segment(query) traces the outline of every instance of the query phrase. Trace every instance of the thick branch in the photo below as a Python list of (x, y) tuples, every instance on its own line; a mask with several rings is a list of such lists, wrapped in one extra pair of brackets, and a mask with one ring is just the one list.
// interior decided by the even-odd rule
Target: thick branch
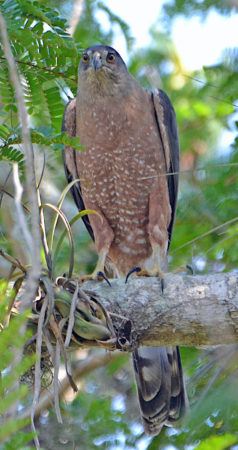
[(238, 275), (233, 273), (198, 276), (180, 275), (167, 275), (165, 279), (165, 288), (162, 295), (159, 279), (153, 278), (131, 278), (125, 286), (124, 280), (112, 280), (112, 288), (108, 286), (106, 282), (88, 282), (83, 285), (84, 289), (96, 292), (99, 297), (100, 301), (107, 310), (125, 317), (131, 321), (134, 334), (134, 342), (139, 345), (149, 346), (172, 345), (183, 345), (188, 346), (230, 344), (238, 341)]

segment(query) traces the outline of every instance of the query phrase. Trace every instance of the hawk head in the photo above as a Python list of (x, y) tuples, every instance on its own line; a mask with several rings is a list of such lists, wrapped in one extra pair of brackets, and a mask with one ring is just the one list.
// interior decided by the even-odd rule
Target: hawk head
[(86, 91), (89, 94), (92, 90), (95, 94), (96, 91), (110, 94), (111, 95), (118, 95), (120, 88), (124, 89), (130, 79), (130, 75), (123, 60), (117, 51), (111, 47), (100, 45), (95, 45), (84, 50), (81, 59), (79, 66), (79, 88), (80, 92)]

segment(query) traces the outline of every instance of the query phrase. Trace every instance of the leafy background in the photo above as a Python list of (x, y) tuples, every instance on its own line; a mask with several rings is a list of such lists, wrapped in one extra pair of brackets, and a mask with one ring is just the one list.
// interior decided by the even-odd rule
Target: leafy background
[[(220, 63), (193, 73), (185, 73), (170, 34), (172, 24), (177, 15), (191, 16), (201, 13), (205, 18), (212, 7), (224, 15), (230, 14), (237, 8), (236, 3), (187, 0), (165, 2), (162, 13), (168, 31), (161, 33), (156, 23), (151, 30), (152, 39), (150, 47), (134, 51), (130, 27), (119, 17), (112, 13), (101, 1), (85, 0), (79, 22), (72, 37), (67, 31), (68, 23), (72, 17), (73, 1), (45, 1), (7, 0), (0, 2), (1, 11), (6, 21), (10, 43), (17, 65), (28, 110), (31, 133), (42, 200), (56, 204), (66, 183), (62, 166), (61, 150), (67, 139), (60, 131), (65, 103), (77, 92), (77, 68), (82, 49), (96, 43), (112, 44), (117, 24), (128, 46), (130, 72), (146, 87), (161, 87), (168, 93), (176, 109), (181, 145), (181, 163), (180, 190), (177, 215), (170, 256), (171, 269), (183, 264), (191, 264), (197, 274), (236, 270), (238, 254), (237, 235), (238, 231), (237, 214), (238, 185), (237, 178), (238, 150), (238, 137), (234, 137), (234, 143), (224, 152), (220, 152), (221, 131), (238, 125), (235, 118), (238, 102), (238, 48), (225, 51)], [(211, 449), (236, 448), (238, 423), (237, 380), (237, 347), (233, 346), (228, 349), (219, 348), (202, 352), (192, 348), (182, 349), (182, 357), (188, 381), (188, 390), (191, 406), (191, 414), (187, 423), (179, 429), (164, 428), (160, 435), (152, 439), (144, 435), (140, 422), (131, 367), (128, 358), (124, 356), (99, 369), (80, 382), (80, 392), (73, 400), (72, 393), (66, 393), (62, 402), (64, 425), (57, 424), (53, 409), (39, 417), (38, 426), (42, 448), (51, 449), (69, 448), (86, 449), (102, 448), (171, 449), (190, 448)], [(18, 229), (16, 213), (12, 197), (14, 193), (11, 168), (13, 163), (18, 161), (24, 183), (24, 161), (14, 93), (2, 47), (0, 47), (0, 141), (1, 227), (0, 244), (3, 249), (26, 265), (29, 259)], [(90, 272), (94, 267), (96, 257), (93, 245), (82, 225), (78, 221), (73, 227), (75, 247), (75, 270), (79, 273)], [(66, 238), (54, 266), (55, 273), (60, 275), (68, 270), (69, 246)], [(69, 220), (75, 216), (76, 210), (69, 195), (62, 206)], [(106, 32), (96, 18), (99, 9), (108, 16), (109, 26)], [(8, 277), (9, 263), (0, 259), (0, 271), (3, 279)], [(53, 214), (48, 210), (45, 217), (47, 229), (51, 226)], [(71, 358), (87, 358), (92, 352), (79, 352)], [(62, 232), (59, 224), (56, 231), (55, 243)], [(4, 448), (20, 448), (19, 443), (15, 447), (4, 444)]]

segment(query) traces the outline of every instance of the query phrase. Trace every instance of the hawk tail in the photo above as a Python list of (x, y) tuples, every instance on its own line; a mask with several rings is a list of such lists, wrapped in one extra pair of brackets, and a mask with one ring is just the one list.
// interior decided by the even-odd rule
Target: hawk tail
[(133, 352), (133, 362), (142, 419), (145, 431), (150, 435), (158, 435), (164, 424), (172, 424), (183, 416), (185, 412), (187, 404), (187, 397), (183, 379), (183, 375), (180, 355), (178, 347), (143, 347)]

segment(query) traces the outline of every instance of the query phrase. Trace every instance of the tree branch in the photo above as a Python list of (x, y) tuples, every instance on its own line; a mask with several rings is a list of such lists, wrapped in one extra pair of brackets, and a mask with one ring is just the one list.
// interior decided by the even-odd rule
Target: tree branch
[[(23, 147), (25, 156), (26, 191), (28, 201), (30, 205), (30, 212), (31, 228), (30, 233), (23, 229), (20, 231), (24, 234), (31, 237), (26, 240), (30, 247), (29, 250), (32, 264), (27, 277), (24, 293), (24, 308), (30, 308), (35, 295), (41, 270), (40, 252), (41, 240), (39, 222), (39, 211), (37, 199), (34, 163), (34, 157), (29, 128), (27, 110), (25, 105), (24, 96), (19, 77), (15, 61), (11, 49), (7, 33), (6, 23), (3, 16), (0, 11), (0, 33), (3, 46), (3, 50), (9, 67), (9, 72), (15, 93), (18, 112), (19, 122), (21, 126)], [(24, 221), (20, 224), (24, 229), (27, 225)], [(19, 208), (22, 208), (20, 202), (18, 201)]]
[[(22, 303), (23, 309), (31, 308), (39, 281), (41, 269), (40, 248), (41, 248), (40, 221), (39, 211), (37, 199), (35, 171), (34, 164), (34, 155), (31, 140), (28, 119), (28, 115), (24, 99), (24, 94), (21, 85), (16, 65), (9, 41), (8, 37), (6, 24), (3, 16), (0, 11), (0, 35), (3, 47), (3, 51), (7, 61), (9, 69), (9, 73), (15, 93), (19, 121), (21, 128), (23, 146), (25, 157), (26, 193), (27, 199), (30, 205), (30, 211), (31, 231), (28, 230), (21, 203), (22, 188), (19, 180), (17, 167), (15, 166), (14, 174), (15, 192), (15, 201), (18, 214), (21, 231), (26, 240), (31, 259), (31, 266), (27, 274), (25, 286), (22, 296)], [(21, 359), (21, 353), (15, 348), (15, 366)], [(31, 416), (32, 430), (35, 431), (34, 420), (34, 405)], [(39, 387), (39, 382), (38, 387), (35, 391), (33, 404), (37, 402)], [(37, 448), (41, 448), (36, 435), (34, 439)], [(20, 331), (21, 335), (25, 333), (26, 324), (24, 324)], [(36, 361), (36, 367), (40, 373), (40, 362)], [(13, 418), (18, 408), (16, 408), (12, 412)]]
[(75, 0), (73, 5), (72, 14), (69, 22), (69, 26), (67, 30), (72, 37), (77, 27), (81, 15), (83, 10), (84, 0)]
[(230, 344), (238, 341), (238, 273), (223, 273), (210, 275), (196, 276), (168, 274), (165, 279), (165, 288), (162, 295), (159, 279), (153, 278), (131, 278), (126, 285), (124, 280), (111, 280), (112, 288), (108, 286), (106, 282), (91, 282), (84, 283), (83, 288), (89, 293), (95, 292), (103, 306), (110, 312), (124, 317), (130, 320), (132, 324), (132, 346), (137, 345), (151, 346), (172, 345), (182, 345), (189, 346)]

